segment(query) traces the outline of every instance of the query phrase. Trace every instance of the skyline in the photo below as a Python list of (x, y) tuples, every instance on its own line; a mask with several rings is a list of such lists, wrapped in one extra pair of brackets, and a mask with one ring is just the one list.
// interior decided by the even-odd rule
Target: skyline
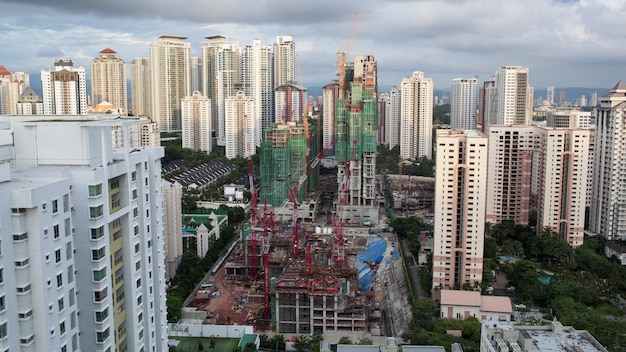
[[(418, 70), (433, 79), (435, 89), (449, 89), (453, 79), (478, 77), (479, 84), (488, 79), (503, 65), (517, 65), (530, 68), (530, 85), (541, 91), (547, 86), (568, 87), (611, 88), (619, 79), (626, 79), (625, 51), (626, 35), (614, 30), (626, 14), (626, 2), (613, 0), (596, 3), (590, 0), (515, 0), (504, 2), (497, 0), (448, 0), (444, 1), (410, 0), (377, 1), (371, 2), (359, 36), (354, 38), (348, 61), (352, 61), (357, 54), (373, 54), (378, 61), (380, 86), (399, 86), (401, 80)], [(336, 52), (348, 42), (353, 16), (359, 22), (367, 12), (368, 3), (356, 0), (332, 1), (324, 0), (315, 4), (278, 0), (268, 3), (240, 0), (217, 4), (196, 3), (186, 0), (171, 8), (166, 2), (114, 0), (106, 3), (65, 0), (50, 4), (42, 0), (0, 0), (3, 4), (0, 28), (3, 50), (0, 63), (12, 72), (22, 71), (30, 74), (33, 82), (42, 69), (52, 69), (54, 59), (65, 58), (88, 69), (91, 61), (105, 48), (111, 48), (129, 65), (132, 58), (149, 58), (149, 44), (162, 35), (186, 36), (191, 44), (191, 55), (199, 57), (204, 36), (224, 35), (244, 46), (259, 38), (264, 45), (271, 45), (277, 36), (293, 35), (302, 71), (302, 84), (308, 87), (321, 87), (335, 78)]]

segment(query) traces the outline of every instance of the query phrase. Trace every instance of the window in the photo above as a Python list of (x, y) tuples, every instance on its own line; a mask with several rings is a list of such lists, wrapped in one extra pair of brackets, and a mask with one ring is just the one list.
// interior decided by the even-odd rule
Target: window
[(138, 208), (134, 208), (133, 211), (133, 216), (134, 218), (138, 217)]
[(105, 247), (101, 247), (101, 248), (93, 250), (92, 251), (92, 261), (98, 261), (104, 258), (106, 254), (106, 250)]
[(138, 279), (137, 279), (136, 283), (136, 287), (139, 288), (141, 287), (141, 278), (140, 278)]
[(138, 197), (138, 193), (137, 189), (134, 189), (132, 192), (132, 199), (137, 199)]
[(104, 226), (101, 226), (97, 228), (91, 228), (91, 239), (93, 240), (97, 240), (103, 237), (104, 235)]
[(58, 311), (61, 312), (64, 310), (64, 298), (62, 297), (58, 299)]
[(101, 331), (96, 332), (96, 336), (98, 344), (99, 343), (103, 343), (109, 336), (109, 328), (104, 329), (106, 330), (99, 332)]
[(15, 261), (15, 266), (18, 268), (24, 267), (28, 265), (29, 261), (29, 258), (25, 258), (25, 259)]
[(52, 210), (54, 214), (58, 213), (58, 199), (57, 201), (56, 199), (52, 201)]
[(104, 321), (108, 316), (109, 315), (108, 308), (108, 307), (103, 310), (98, 312), (97, 310), (95, 313), (95, 318), (96, 322), (100, 323)]
[(117, 284), (123, 280), (124, 279), (123, 270), (124, 269), (120, 269), (116, 272), (115, 279), (115, 283)]
[(61, 287), (63, 284), (62, 273), (61, 273), (56, 276), (57, 283), (57, 287)]
[(6, 309), (6, 298), (3, 294), (3, 296), (0, 296), (0, 312), (4, 312)]
[(89, 212), (91, 220), (92, 219), (96, 219), (102, 216), (103, 216), (103, 205), (97, 205), (99, 206), (89, 207)]
[(137, 177), (137, 173), (138, 172), (134, 171), (131, 174), (131, 179), (132, 181), (136, 181)]
[(73, 287), (71, 290), (70, 288), (69, 295), (68, 293), (70, 307), (74, 305), (75, 303), (75, 292)]
[(137, 225), (135, 225), (134, 230), (134, 234), (135, 236), (139, 234), (139, 226)]
[(30, 292), (31, 288), (31, 286), (32, 285), (28, 284), (27, 285), (19, 287), (16, 288), (18, 294), (26, 293)]
[(60, 236), (60, 229), (58, 224), (57, 224), (53, 226), (54, 239), (58, 239)]
[(22, 241), (28, 239), (28, 235), (25, 231), (24, 233), (17, 234), (13, 234), (13, 240), (16, 241)]
[(61, 251), (62, 250), (58, 249), (56, 250), (55, 251), (55, 262), (58, 263), (61, 261)]
[(3, 272), (3, 268), (0, 268), (0, 284), (3, 284), (4, 282)]
[(73, 255), (72, 243), (71, 241), (66, 243), (66, 260), (70, 260), (71, 259)]
[(8, 334), (7, 325), (9, 323), (5, 322), (0, 324), (0, 339), (2, 339), (2, 340), (6, 338)]
[(18, 318), (22, 320), (28, 319), (28, 318), (32, 317), (32, 309), (29, 310), (25, 312), (22, 312), (18, 313)]
[(106, 271), (107, 273), (106, 267), (101, 268), (103, 269), (93, 271), (93, 281), (95, 282), (99, 282), (106, 278)]
[(94, 292), (94, 301), (97, 302), (102, 302), (108, 295), (107, 287), (106, 289), (105, 287), (102, 291), (98, 291)]
[(60, 334), (61, 336), (65, 334), (66, 330), (65, 323), (64, 321), (59, 324), (59, 328)]
[(102, 184), (98, 184), (96, 185), (89, 185), (89, 197), (96, 197), (101, 195), (102, 193)]
[(20, 343), (23, 345), (26, 345), (31, 343), (34, 339), (34, 335), (30, 335), (29, 337), (23, 338), (20, 339)]

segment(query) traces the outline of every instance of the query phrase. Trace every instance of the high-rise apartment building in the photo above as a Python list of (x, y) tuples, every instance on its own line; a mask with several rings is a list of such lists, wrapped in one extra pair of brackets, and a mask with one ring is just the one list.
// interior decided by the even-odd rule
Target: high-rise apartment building
[(195, 91), (191, 96), (187, 97), (182, 100), (182, 147), (204, 152), (210, 153), (212, 149), (211, 110), (211, 102), (207, 97), (202, 95), (199, 91)]
[(435, 199), (434, 247), (433, 252), (433, 293), (437, 294), (440, 289), (460, 289), (464, 288), (479, 289), (478, 284), (482, 282), (485, 215), (485, 206), (488, 202), (487, 193), (487, 165), (488, 142), (487, 137), (478, 131), (438, 130), (436, 139), (437, 149)]
[(254, 99), (256, 112), (255, 115), (260, 119), (254, 123), (257, 125), (256, 130), (255, 144), (259, 147), (262, 140), (262, 130), (271, 126), (274, 120), (273, 107), (274, 98), (272, 69), (273, 71), (273, 56), (271, 47), (262, 45), (260, 40), (256, 39), (251, 46), (246, 46), (243, 51), (241, 60), (242, 62), (242, 88), (245, 95)]
[(161, 351), (167, 349), (165, 291), (162, 227), (160, 159), (163, 155), (163, 148), (138, 148), (137, 126), (141, 120), (82, 116), (49, 116), (2, 118), (0, 140), (5, 161), (0, 166), (0, 218), (2, 222), (2, 255), (0, 259), (0, 304), (0, 349), (40, 351)]
[(450, 121), (451, 129), (456, 130), (471, 130), (476, 129), (477, 97), (477, 78), (468, 79), (458, 78), (452, 81), (450, 104)]
[(546, 117), (546, 124), (548, 127), (565, 128), (575, 128), (590, 129), (592, 126), (591, 119), (592, 111), (583, 111), (573, 108), (557, 108), (554, 110), (548, 111)]
[(163, 210), (164, 245), (165, 261), (165, 276), (166, 280), (170, 280), (175, 276), (178, 266), (182, 260), (183, 250), (183, 237), (181, 236), (183, 219), (182, 218), (182, 186), (176, 182), (172, 183), (163, 179), (162, 184)]
[(15, 105), (17, 105), (16, 115), (43, 115), (43, 104), (42, 100), (36, 92), (30, 87), (26, 87), (21, 94), (19, 102)]
[(256, 151), (256, 147), (255, 140), (257, 133), (255, 129), (257, 119), (255, 115), (256, 111), (254, 101), (251, 97), (247, 97), (241, 90), (236, 95), (226, 99), (225, 104), (225, 131), (226, 129), (225, 142), (226, 146), (225, 153), (228, 159), (239, 157), (245, 158), (254, 155)]
[[(273, 66), (274, 82), (274, 89), (287, 83), (296, 81), (295, 74), (295, 66), (296, 60), (295, 47), (295, 43), (292, 36), (278, 36), (273, 46), (274, 58)], [(301, 84), (303, 82), (297, 82)]]
[(141, 58), (136, 58), (131, 61), (130, 69), (131, 75), (131, 110), (134, 116), (149, 116), (150, 112), (151, 89), (152, 89), (150, 82), (151, 79), (149, 59)]
[(74, 68), (71, 60), (58, 59), (54, 63), (55, 69), (51, 71), (41, 70), (42, 93), (44, 114), (51, 115), (71, 115), (84, 114), (87, 109), (87, 99), (86, 76), (84, 67)]
[(594, 170), (592, 183), (594, 187), (590, 219), (590, 230), (611, 240), (626, 240), (626, 200), (622, 195), (622, 189), (626, 188), (626, 169), (623, 164), (626, 159), (626, 140), (624, 136), (624, 122), (626, 114), (626, 84), (620, 80), (608, 93), (600, 98), (600, 105), (596, 107), (596, 127), (594, 141), (595, 145), (594, 152)]
[(303, 123), (304, 121), (308, 103), (307, 100), (307, 89), (303, 86), (296, 84), (293, 82), (289, 82), (276, 88), (274, 92), (275, 116), (275, 123), (288, 122), (296, 122)]
[(519, 225), (528, 225), (531, 208), (537, 210), (537, 231), (541, 232), (546, 226), (557, 232), (573, 247), (582, 245), (587, 191), (588, 163), (591, 140), (591, 131), (587, 129), (526, 126), (519, 126), (491, 126), (489, 130), (489, 161), (488, 184), (486, 213), (486, 221), (496, 224), (508, 219)]
[(433, 105), (433, 82), (431, 78), (425, 78), (422, 71), (414, 71), (411, 77), (403, 79), (401, 83), (401, 110), (400, 133), (400, 154), (403, 158), (416, 160), (423, 157), (432, 158), (432, 127)]
[(402, 106), (401, 99), (402, 95), (401, 90), (395, 86), (391, 88), (389, 95), (390, 97), (389, 110), (387, 114), (386, 125), (386, 135), (385, 139), (388, 144), (389, 150), (400, 144), (401, 128), (401, 112)]
[(386, 130), (387, 128), (387, 123), (388, 115), (390, 111), (390, 105), (391, 105), (389, 93), (381, 93), (378, 98), (378, 110), (379, 124), (377, 142), (379, 144), (387, 144), (386, 138), (387, 134)]
[(533, 95), (533, 89), (529, 84), (529, 69), (518, 66), (504, 66), (495, 73), (495, 81), (496, 97), (495, 101), (496, 121), (491, 120), (485, 122), (490, 125), (494, 124), (503, 125), (528, 125), (532, 117)]
[(13, 115), (18, 114), (17, 109), (17, 105), (20, 101), (21, 96), (25, 89), (29, 87), (29, 75), (23, 72), (10, 72), (5, 67), (0, 65), (0, 114)]
[(109, 48), (100, 51), (100, 57), (92, 60), (91, 65), (91, 105), (95, 106), (104, 102), (109, 102), (119, 111), (122, 116), (128, 115), (126, 63), (121, 59), (116, 57), (116, 52)]
[(191, 94), (190, 43), (184, 41), (187, 37), (171, 36), (160, 36), (157, 42), (150, 43), (150, 50), (151, 100), (151, 119), (158, 122), (160, 130), (164, 132), (181, 131), (181, 100)]
[(201, 91), (203, 87), (202, 78), (203, 80), (202, 73), (202, 62), (201, 58), (197, 57), (190, 57), (190, 67), (191, 89), (192, 92)]
[(333, 142), (335, 138), (335, 114), (336, 104), (339, 94), (339, 83), (335, 80), (323, 87), (322, 99), (323, 99), (322, 115), (323, 141), (323, 146), (329, 146), (331, 142)]
[(546, 98), (549, 101), (550, 105), (554, 105), (555, 101), (555, 87), (553, 86), (548, 86), (547, 89), (546, 94), (547, 92)]
[(211, 100), (212, 112), (212, 130), (216, 132), (218, 146), (225, 146), (225, 105), (226, 99), (236, 94), (241, 89), (240, 62), (241, 50), (238, 42), (229, 41), (227, 37), (221, 36), (206, 37), (207, 41), (202, 43), (203, 87), (203, 94)]

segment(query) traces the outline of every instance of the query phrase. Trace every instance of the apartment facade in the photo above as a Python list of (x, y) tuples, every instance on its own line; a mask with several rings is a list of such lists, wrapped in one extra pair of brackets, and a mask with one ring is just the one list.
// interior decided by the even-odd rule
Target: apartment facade
[(433, 264), (433, 294), (439, 294), (441, 289), (460, 289), (464, 287), (475, 289), (482, 280), (485, 215), (485, 208), (487, 201), (487, 172), (488, 138), (481, 133), (476, 131), (437, 130), (437, 150), (435, 198), (435, 210)]
[(227, 98), (225, 104), (225, 127), (226, 132), (225, 139), (226, 148), (225, 153), (228, 159), (239, 157), (245, 158), (254, 155), (256, 151), (256, 146), (255, 139), (257, 134), (256, 129), (257, 127), (255, 123), (257, 120), (255, 115), (256, 111), (254, 101), (251, 97), (247, 97), (241, 90), (235, 96)]
[(207, 97), (202, 95), (199, 91), (195, 91), (192, 95), (187, 97), (182, 100), (182, 147), (204, 152), (210, 153), (212, 149), (211, 111), (211, 101)]
[(109, 48), (100, 51), (100, 57), (92, 60), (91, 65), (91, 92), (92, 96), (91, 105), (95, 106), (104, 102), (110, 103), (119, 111), (122, 116), (128, 115), (127, 88), (127, 83), (126, 64), (122, 59), (115, 56), (116, 52)]
[(262, 129), (268, 128), (274, 120), (274, 110), (273, 101), (274, 97), (272, 68), (273, 70), (273, 55), (271, 47), (262, 45), (260, 40), (256, 39), (251, 46), (246, 46), (242, 53), (242, 87), (245, 95), (254, 98), (257, 120), (255, 121), (256, 129), (255, 144), (259, 147), (262, 140)]
[[(51, 350), (80, 351), (146, 351), (167, 350), (165, 291), (160, 165), (163, 149), (142, 147), (137, 142), (140, 120), (69, 115), (69, 117), (37, 116), (37, 120), (4, 118), (1, 131), (3, 146), (5, 160), (12, 157), (11, 164), (2, 164), (3, 175), (0, 187), (4, 200), (0, 217), (9, 217), (3, 230), (12, 232), (1, 245), (14, 247), (3, 252), (13, 263), (4, 262), (3, 272), (11, 283), (0, 286), (0, 296), (12, 303), (5, 315), (0, 309), (0, 337), (0, 345), (14, 350), (31, 351)], [(8, 143), (5, 138), (12, 133), (14, 144)], [(36, 134), (37, 144), (31, 144)]]
[(334, 142), (335, 136), (335, 116), (336, 104), (339, 94), (339, 85), (338, 81), (333, 81), (323, 87), (322, 100), (323, 98), (322, 105), (323, 103), (322, 114), (323, 138), (323, 145), (328, 146), (332, 142)]
[(151, 81), (151, 110), (150, 117), (159, 123), (160, 130), (164, 132), (181, 131), (181, 100), (191, 94), (190, 43), (184, 41), (188, 37), (170, 36), (160, 36), (157, 42), (150, 43), (150, 60), (149, 58)]
[(273, 77), (274, 89), (289, 82), (296, 82), (295, 69), (296, 60), (295, 43), (292, 36), (277, 36), (273, 48), (273, 54), (274, 58), (273, 63)]
[(468, 79), (458, 78), (452, 81), (451, 90), (450, 109), (450, 121), (451, 129), (462, 130), (471, 130), (476, 129), (476, 122), (475, 124), (477, 105), (477, 78)]
[(74, 68), (71, 60), (58, 59), (54, 63), (55, 69), (49, 71), (41, 70), (42, 95), (44, 114), (49, 115), (61, 115), (84, 114), (87, 109), (86, 73), (84, 67)]
[(416, 160), (423, 157), (432, 158), (432, 131), (433, 97), (433, 82), (431, 78), (425, 78), (422, 71), (414, 71), (411, 77), (403, 79), (401, 83), (401, 105), (400, 128), (400, 154), (403, 158)]
[(130, 67), (131, 77), (131, 110), (134, 116), (149, 116), (151, 109), (150, 100), (151, 102), (151, 89), (150, 78), (151, 80), (149, 59), (143, 58), (136, 58), (131, 61)]
[(4, 67), (0, 65), (0, 114), (14, 115), (18, 113), (17, 106), (21, 99), (22, 93), (30, 86), (29, 81), (29, 74), (22, 72), (11, 72)]

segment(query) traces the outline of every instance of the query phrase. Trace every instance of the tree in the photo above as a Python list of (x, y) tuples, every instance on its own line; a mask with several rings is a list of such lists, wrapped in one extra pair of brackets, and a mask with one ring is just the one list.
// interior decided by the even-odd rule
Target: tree
[(416, 322), (415, 322), (417, 327), (429, 330), (433, 327), (433, 321), (435, 317), (437, 309), (437, 303), (435, 300), (427, 298), (416, 301), (413, 305), (413, 309), (414, 315)]
[(293, 346), (296, 350), (296, 351), (301, 352), (309, 351), (309, 348), (311, 344), (311, 340), (308, 336), (304, 335), (300, 335), (295, 338), (295, 340)]
[(203, 346), (202, 342), (198, 342), (198, 345), (197, 350), (199, 351), (203, 351), (204, 349), (204, 344)]
[(373, 345), (373, 340), (371, 338), (363, 337), (361, 338), (360, 338), (357, 344), (360, 345)]
[(243, 351), (246, 352), (256, 352), (257, 350), (256, 346), (254, 342), (248, 342), (245, 346)]
[(352, 340), (348, 337), (347, 336), (343, 336), (339, 339), (338, 344), (348, 345), (352, 345), (353, 344)]

